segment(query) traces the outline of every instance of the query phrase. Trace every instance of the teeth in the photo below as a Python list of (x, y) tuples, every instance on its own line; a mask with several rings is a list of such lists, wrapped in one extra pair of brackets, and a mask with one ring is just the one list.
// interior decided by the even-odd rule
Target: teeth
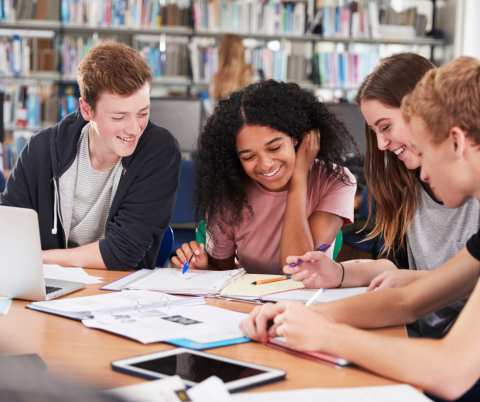
[(268, 174), (264, 174), (262, 173), (264, 176), (269, 177), (270, 177), (276, 174), (280, 169), (282, 165), (281, 165), (273, 172)]
[(393, 152), (398, 156), (405, 150), (406, 146), (403, 146), (400, 148)]
[(117, 137), (124, 141), (130, 142), (134, 140), (136, 138), (129, 138)]

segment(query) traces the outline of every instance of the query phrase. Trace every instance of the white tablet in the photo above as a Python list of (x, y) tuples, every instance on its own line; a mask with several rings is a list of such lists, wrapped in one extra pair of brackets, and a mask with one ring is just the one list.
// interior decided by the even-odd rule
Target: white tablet
[(193, 386), (214, 375), (218, 377), (223, 381), (230, 392), (237, 392), (250, 388), (285, 379), (286, 371), (219, 356), (199, 351), (182, 348), (177, 348), (169, 350), (111, 362), (113, 370), (147, 379), (159, 379), (179, 375), (188, 387)]

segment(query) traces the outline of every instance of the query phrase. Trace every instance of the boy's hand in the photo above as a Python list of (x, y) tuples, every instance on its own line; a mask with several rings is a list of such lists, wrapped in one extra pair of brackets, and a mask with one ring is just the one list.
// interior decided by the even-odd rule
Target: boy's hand
[(318, 130), (312, 130), (302, 136), (301, 141), (296, 153), (296, 158), (293, 176), (300, 178), (305, 178), (311, 166), (315, 160), (319, 152), (320, 148), (320, 134)]
[(191, 241), (193, 242), (183, 244), (182, 247), (176, 250), (176, 256), (172, 258), (172, 262), (175, 268), (183, 268), (185, 263), (190, 259), (193, 253), (194, 254), (188, 266), (192, 269), (208, 269), (208, 256), (206, 252), (203, 244), (199, 244), (195, 241)]
[(342, 267), (324, 253), (320, 251), (315, 251), (313, 252), (309, 252), (302, 256), (289, 256), (286, 261), (290, 264), (298, 261), (299, 259), (305, 261), (294, 267), (290, 267), (289, 265), (284, 266), (283, 270), (285, 274), (291, 274), (294, 281), (302, 281), (306, 288), (312, 288), (317, 289), (322, 288), (336, 288), (340, 284), (342, 277)]

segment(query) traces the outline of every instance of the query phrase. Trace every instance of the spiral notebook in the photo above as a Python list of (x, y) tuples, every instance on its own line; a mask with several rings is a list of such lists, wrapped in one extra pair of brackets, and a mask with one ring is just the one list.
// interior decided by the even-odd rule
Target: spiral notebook
[(224, 288), (220, 293), (221, 297), (229, 299), (236, 299), (250, 301), (262, 301), (262, 298), (268, 295), (297, 290), (306, 288), (305, 287), (302, 282), (294, 281), (290, 279), (258, 285), (253, 285), (252, 282), (280, 277), (283, 277), (280, 275), (250, 274), (246, 274), (229, 285)]
[(293, 349), (287, 345), (284, 338), (278, 337), (274, 338), (270, 338), (266, 345), (293, 355), (307, 359), (333, 367), (340, 368), (350, 365), (351, 363), (345, 359), (324, 353), (318, 352), (303, 352)]

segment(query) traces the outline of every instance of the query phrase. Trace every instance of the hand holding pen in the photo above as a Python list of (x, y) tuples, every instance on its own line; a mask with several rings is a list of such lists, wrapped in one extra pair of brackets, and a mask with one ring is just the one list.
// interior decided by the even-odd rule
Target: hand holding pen
[[(281, 281), (285, 280), (292, 279), (292, 275), (286, 275), (284, 276), (261, 280), (250, 283), (253, 285), (258, 285), (265, 284), (273, 282)], [(324, 252), (328, 250), (329, 249), (331, 245), (329, 244), (324, 244), (315, 249), (317, 250), (315, 251), (320, 251)], [(289, 267), (294, 267), (299, 264), (303, 262), (301, 259), (297, 259), (299, 260), (294, 263), (290, 264)]]
[(334, 261), (323, 252), (319, 251), (315, 251), (309, 252), (302, 256), (291, 256), (287, 257), (287, 261), (290, 265), (284, 266), (284, 272), (291, 275), (291, 279), (295, 281), (302, 281), (306, 288), (336, 288), (340, 283), (344, 274), (342, 266)]

